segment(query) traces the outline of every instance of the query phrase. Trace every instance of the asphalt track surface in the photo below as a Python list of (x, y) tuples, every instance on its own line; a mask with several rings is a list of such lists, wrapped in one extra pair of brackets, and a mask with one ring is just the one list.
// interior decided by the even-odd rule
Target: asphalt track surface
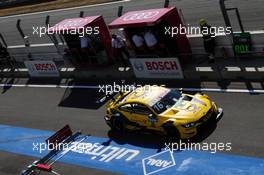
[[(44, 26), (45, 22), (45, 17), (50, 14), (51, 20), (51, 26), (66, 18), (71, 18), (78, 17), (80, 11), (84, 11), (86, 16), (103, 15), (106, 23), (110, 23), (117, 15), (117, 10), (119, 5), (124, 5), (124, 12), (136, 10), (148, 9), (155, 8), (162, 8), (164, 1), (162, 0), (131, 0), (131, 1), (112, 4), (100, 6), (87, 7), (83, 8), (54, 12), (50, 12), (38, 14), (26, 15), (10, 17), (0, 17), (0, 31), (5, 37), (9, 46), (20, 45), (24, 43), (16, 28), (16, 22), (18, 18), (22, 20), (21, 24), (25, 34), (30, 36), (30, 42), (33, 44), (50, 43), (50, 40), (46, 37), (39, 38), (37, 35), (32, 35), (33, 31), (32, 26)], [(182, 10), (186, 23), (191, 25), (197, 26), (200, 18), (206, 18), (212, 26), (224, 26), (224, 23), (219, 4), (218, 0), (172, 0), (171, 3), (172, 6), (177, 6), (177, 8)], [(226, 2), (227, 7), (238, 7), (240, 10), (242, 20), (244, 24), (245, 29), (253, 31), (263, 29), (264, 4), (262, 0), (231, 0)], [(237, 21), (233, 12), (230, 12), (230, 17), (235, 31), (239, 30)]]
[[(120, 139), (110, 134), (108, 126), (104, 123), (105, 107), (103, 104), (98, 105), (94, 102), (103, 94), (98, 93), (98, 89), (78, 89), (56, 88), (49, 88), (3, 87), (0, 92), (4, 92), (0, 96), (0, 123), (4, 125), (8, 125), (21, 127), (55, 131), (66, 124), (70, 124), (73, 130), (81, 130), (85, 134), (90, 134), (97, 137), (102, 137)], [(232, 151), (226, 154), (232, 154), (264, 158), (264, 139), (263, 135), (264, 131), (263, 126), (264, 121), (263, 114), (263, 108), (264, 94), (232, 93), (208, 92), (207, 94), (220, 106), (224, 109), (224, 115), (216, 127), (206, 133), (205, 142), (209, 143), (232, 142)], [(18, 174), (27, 164), (32, 162), (34, 159), (26, 156), (22, 156), (0, 151), (0, 174)], [(64, 164), (57, 163), (55, 169), (59, 172), (66, 175), (75, 172), (74, 174), (112, 174), (114, 173), (104, 171)], [(155, 143), (152, 137), (142, 135), (142, 136), (123, 138), (126, 143), (130, 144)], [(232, 87), (244, 89), (245, 87), (238, 83), (234, 83)], [(208, 83), (203, 86), (210, 88), (219, 87)], [(82, 85), (94, 85), (97, 83), (86, 83)], [(176, 87), (180, 87), (175, 85), (171, 84), (168, 86)], [(16, 81), (12, 83), (24, 83)], [(192, 86), (197, 88), (197, 85)]]

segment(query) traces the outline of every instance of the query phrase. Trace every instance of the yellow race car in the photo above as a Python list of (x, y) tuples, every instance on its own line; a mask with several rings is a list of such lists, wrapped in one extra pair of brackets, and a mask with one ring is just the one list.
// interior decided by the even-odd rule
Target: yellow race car
[(194, 95), (185, 94), (178, 91), (158, 86), (145, 86), (136, 89), (130, 92), (120, 93), (118, 94), (109, 101), (107, 105), (107, 113), (105, 117), (106, 123), (114, 130), (120, 131), (133, 130), (139, 130), (156, 131), (160, 133), (165, 134), (171, 137), (186, 139), (193, 137), (197, 134), (197, 127), (211, 119), (217, 119), (222, 115), (223, 111), (222, 109), (217, 107), (215, 103), (211, 101), (207, 95), (198, 93)]

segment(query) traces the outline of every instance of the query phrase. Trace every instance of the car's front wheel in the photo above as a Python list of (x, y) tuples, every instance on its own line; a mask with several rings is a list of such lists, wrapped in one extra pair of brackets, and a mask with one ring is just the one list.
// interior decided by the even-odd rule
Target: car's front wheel
[(112, 129), (116, 131), (123, 132), (125, 127), (124, 124), (124, 123), (121, 119), (117, 117), (113, 117), (111, 121), (111, 129)]
[(163, 127), (166, 133), (166, 134), (171, 141), (171, 139), (174, 140), (179, 140), (180, 138), (180, 134), (178, 130), (174, 125), (170, 124), (165, 124)]

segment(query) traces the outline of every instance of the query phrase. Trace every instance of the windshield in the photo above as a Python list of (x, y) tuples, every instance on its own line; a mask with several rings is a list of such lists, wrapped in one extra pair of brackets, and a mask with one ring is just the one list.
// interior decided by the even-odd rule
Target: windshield
[(175, 90), (170, 90), (168, 93), (152, 106), (152, 108), (155, 112), (159, 114), (162, 113), (168, 109), (175, 105), (176, 102), (180, 99), (181, 95), (181, 93)]

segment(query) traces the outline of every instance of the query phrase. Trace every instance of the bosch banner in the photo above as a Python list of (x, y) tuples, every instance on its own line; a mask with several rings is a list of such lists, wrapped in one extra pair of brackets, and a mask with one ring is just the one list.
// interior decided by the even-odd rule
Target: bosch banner
[(55, 63), (52, 61), (25, 61), (24, 63), (27, 68), (29, 73), (31, 77), (59, 77), (59, 72), (57, 68)]
[(134, 73), (137, 78), (147, 78), (176, 79), (182, 79), (184, 78), (180, 63), (179, 62), (178, 58), (132, 58), (131, 57), (130, 62), (133, 68)]

